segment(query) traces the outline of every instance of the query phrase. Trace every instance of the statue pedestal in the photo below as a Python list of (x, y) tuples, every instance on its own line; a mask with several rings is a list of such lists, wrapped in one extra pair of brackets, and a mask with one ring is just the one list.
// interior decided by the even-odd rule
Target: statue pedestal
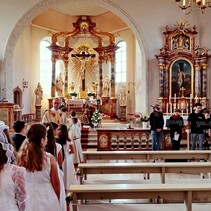
[(35, 113), (35, 121), (39, 122), (40, 120), (41, 122), (41, 105), (35, 105), (36, 110)]
[(86, 99), (87, 97), (87, 92), (86, 91), (83, 91), (79, 92), (79, 98), (82, 99)]
[(115, 98), (111, 98), (113, 99), (110, 99), (108, 103), (109, 103), (109, 114), (108, 115), (113, 118), (117, 118), (116, 111), (116, 103), (117, 99)]
[(126, 105), (124, 106), (120, 106), (120, 121), (126, 121)]

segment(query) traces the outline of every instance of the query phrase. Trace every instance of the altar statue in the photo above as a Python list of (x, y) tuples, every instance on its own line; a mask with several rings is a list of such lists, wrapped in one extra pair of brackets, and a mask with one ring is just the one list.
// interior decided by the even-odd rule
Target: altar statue
[(69, 86), (69, 92), (72, 93), (75, 91), (75, 84), (76, 83), (72, 82), (71, 83)]
[(109, 79), (107, 74), (105, 74), (103, 81), (103, 96), (104, 96), (108, 97), (109, 95)]
[(62, 96), (63, 92), (63, 85), (62, 74), (60, 73), (57, 78), (56, 81), (56, 91), (58, 96)]
[(92, 83), (92, 92), (96, 94), (97, 93), (98, 85), (97, 83), (93, 82)]
[(35, 106), (40, 106), (41, 104), (41, 102), (43, 98), (43, 91), (41, 86), (40, 83), (38, 83), (36, 88), (34, 92), (36, 96), (35, 102)]
[(121, 90), (120, 88), (119, 99), (120, 106), (125, 106), (126, 104), (126, 97), (127, 99), (126, 90), (126, 85), (122, 85)]

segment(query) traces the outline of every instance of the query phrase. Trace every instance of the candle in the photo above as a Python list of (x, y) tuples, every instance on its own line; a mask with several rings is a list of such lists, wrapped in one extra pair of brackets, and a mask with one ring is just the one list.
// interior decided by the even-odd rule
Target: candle
[(196, 104), (198, 101), (198, 99), (197, 94), (195, 98)]
[(183, 101), (181, 104), (181, 108), (183, 109)]
[(176, 102), (176, 92), (174, 95), (174, 102)]
[(186, 5), (186, 0), (183, 0), (182, 6), (185, 7)]
[(188, 104), (187, 102), (186, 112), (188, 115)]
[(206, 4), (206, 0), (202, 0), (202, 6), (205, 6)]

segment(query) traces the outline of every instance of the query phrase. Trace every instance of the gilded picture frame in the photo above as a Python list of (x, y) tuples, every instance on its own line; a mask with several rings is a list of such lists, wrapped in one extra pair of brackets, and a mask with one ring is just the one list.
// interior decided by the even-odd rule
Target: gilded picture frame
[(170, 95), (172, 98), (176, 96), (178, 99), (178, 97), (182, 98), (183, 97), (187, 98), (191, 97), (191, 94), (193, 97), (194, 83), (194, 71), (192, 62), (185, 58), (178, 58), (172, 62), (170, 68), (170, 81), (169, 79), (170, 85)]

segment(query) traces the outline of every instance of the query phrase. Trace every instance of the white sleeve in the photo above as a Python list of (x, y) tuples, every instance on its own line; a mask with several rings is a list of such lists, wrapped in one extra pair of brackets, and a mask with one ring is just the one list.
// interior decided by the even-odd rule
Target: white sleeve
[(15, 185), (15, 189), (16, 199), (18, 206), (20, 210), (21, 211), (25, 211), (27, 206), (26, 205), (27, 199), (26, 186), (25, 188), (26, 184), (25, 176), (26, 172), (25, 168), (21, 167), (20, 167), (13, 165), (12, 170), (12, 178)]

